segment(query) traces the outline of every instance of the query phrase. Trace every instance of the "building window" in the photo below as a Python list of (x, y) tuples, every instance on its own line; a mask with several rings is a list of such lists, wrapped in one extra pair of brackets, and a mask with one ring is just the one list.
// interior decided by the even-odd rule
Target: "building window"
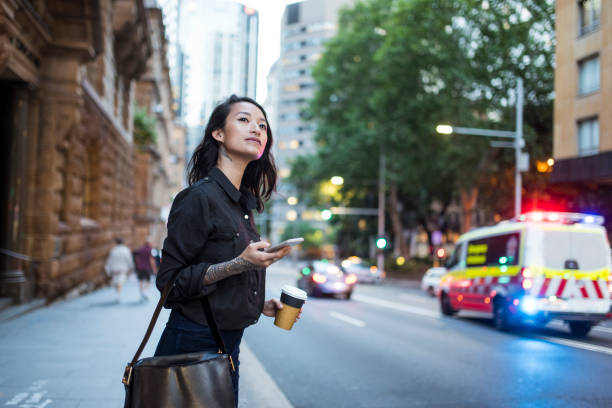
[(287, 6), (287, 24), (294, 24), (299, 22), (300, 3), (295, 3)]
[(597, 117), (578, 122), (578, 154), (581, 156), (595, 154), (599, 153), (599, 125)]
[(600, 63), (599, 56), (595, 56), (583, 60), (579, 62), (579, 95), (587, 94), (599, 90), (600, 84)]
[(586, 34), (599, 28), (600, 23), (601, 5), (601, 0), (581, 0), (578, 2), (580, 22), (580, 35)]

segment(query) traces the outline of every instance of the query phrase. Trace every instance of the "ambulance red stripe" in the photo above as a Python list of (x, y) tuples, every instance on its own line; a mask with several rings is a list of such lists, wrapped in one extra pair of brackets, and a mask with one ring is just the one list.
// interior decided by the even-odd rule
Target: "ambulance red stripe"
[(585, 286), (582, 286), (580, 289), (583, 296), (583, 298), (589, 298), (589, 296)]
[(568, 280), (562, 279), (556, 292), (556, 297), (561, 298), (565, 287)]
[(550, 278), (545, 278), (537, 297), (545, 297), (549, 285), (551, 280)]
[(594, 287), (597, 294), (597, 297), (601, 299), (603, 298), (603, 295), (599, 286), (599, 282), (598, 280), (594, 280), (592, 281), (591, 281)]

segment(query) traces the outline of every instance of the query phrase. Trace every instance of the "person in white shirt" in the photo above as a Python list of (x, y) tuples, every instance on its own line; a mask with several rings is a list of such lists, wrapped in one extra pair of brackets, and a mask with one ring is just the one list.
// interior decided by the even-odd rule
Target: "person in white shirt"
[(131, 251), (127, 246), (123, 244), (123, 240), (119, 238), (116, 239), (116, 245), (111, 250), (105, 265), (105, 271), (109, 277), (111, 277), (113, 286), (115, 287), (118, 296), (117, 301), (121, 301), (121, 289), (127, 278), (129, 273), (134, 270), (134, 263)]

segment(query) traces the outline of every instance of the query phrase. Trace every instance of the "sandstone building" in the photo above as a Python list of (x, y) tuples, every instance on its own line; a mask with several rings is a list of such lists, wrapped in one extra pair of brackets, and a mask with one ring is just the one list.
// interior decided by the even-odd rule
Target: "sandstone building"
[[(164, 174), (162, 169), (173, 152), (169, 145), (174, 132), (168, 106), (169, 84), (167, 66), (163, 66), (163, 28), (158, 11), (147, 11), (142, 0), (0, 0), (0, 128), (2, 132), (0, 151), (0, 192), (0, 296), (22, 301), (37, 295), (50, 299), (80, 285), (97, 285), (104, 282), (103, 264), (115, 237), (123, 237), (129, 246), (134, 247), (151, 234), (147, 224), (159, 224), (159, 200), (152, 199), (158, 192), (147, 191), (152, 174)], [(137, 90), (149, 113), (153, 110), (158, 119), (161, 146), (135, 147), (133, 140), (133, 114)], [(169, 188), (170, 180), (164, 179), (164, 188)], [(142, 161), (147, 162), (147, 169), (142, 170)]]
[(608, 230), (612, 231), (612, 9), (612, 2), (601, 0), (587, 0), (573, 1), (565, 0), (556, 2), (556, 35), (557, 41), (555, 82), (554, 133), (554, 152), (555, 164), (551, 179), (556, 186), (563, 188), (573, 198), (568, 201), (568, 209), (601, 213), (606, 219)]

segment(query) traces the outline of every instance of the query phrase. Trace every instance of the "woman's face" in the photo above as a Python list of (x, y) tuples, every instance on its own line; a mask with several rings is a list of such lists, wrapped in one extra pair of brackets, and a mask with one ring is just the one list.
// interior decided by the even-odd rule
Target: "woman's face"
[(252, 104), (247, 102), (238, 102), (231, 105), (231, 109), (226, 119), (224, 128), (213, 131), (213, 136), (216, 140), (221, 141), (220, 154), (228, 154), (230, 158), (234, 156), (239, 156), (245, 158), (250, 161), (259, 159), (263, 155), (267, 142), (267, 129), (268, 125), (263, 113), (259, 108)]

